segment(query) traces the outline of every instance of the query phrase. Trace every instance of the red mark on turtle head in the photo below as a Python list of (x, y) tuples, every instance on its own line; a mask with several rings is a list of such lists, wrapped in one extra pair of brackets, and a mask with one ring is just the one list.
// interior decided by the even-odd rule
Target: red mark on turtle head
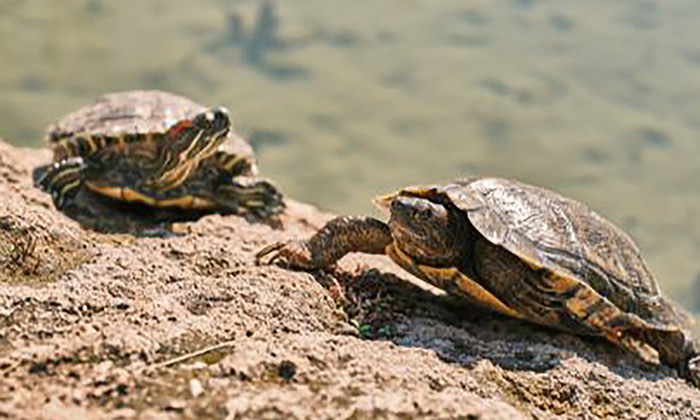
[(171, 127), (168, 131), (168, 136), (171, 140), (172, 139), (176, 138), (181, 132), (192, 127), (192, 123), (191, 120), (185, 119), (180, 121)]

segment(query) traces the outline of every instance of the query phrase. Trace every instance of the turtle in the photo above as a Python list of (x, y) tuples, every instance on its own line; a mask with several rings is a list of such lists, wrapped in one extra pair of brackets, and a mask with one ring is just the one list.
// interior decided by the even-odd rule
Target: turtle
[(230, 113), (225, 107), (206, 108), (182, 96), (155, 90), (137, 90), (105, 94), (92, 103), (66, 115), (47, 128), (46, 140), (53, 153), (53, 163), (36, 168), (34, 173), (35, 185), (51, 194), (56, 208), (75, 207), (77, 194), (83, 189), (117, 201), (168, 209), (246, 213), (267, 217), (279, 214), (285, 207), (281, 193), (270, 182), (257, 177), (257, 168), (250, 145), (233, 131)]
[(625, 232), (583, 204), (543, 188), (508, 179), (474, 176), (443, 184), (407, 187), (375, 199), (375, 203), (390, 214), (388, 223), (366, 216), (340, 216), (330, 221), (307, 240), (293, 240), (274, 243), (263, 248), (255, 255), (258, 264), (270, 264), (280, 259), (292, 267), (310, 270), (328, 268), (349, 252), (385, 254), (406, 271), (448, 293), (504, 315), (580, 335), (600, 336), (651, 363), (671, 366), (697, 386), (700, 381), (700, 358), (697, 344), (685, 328), (686, 318), (680, 307), (665, 297), (642, 257), (639, 248)]

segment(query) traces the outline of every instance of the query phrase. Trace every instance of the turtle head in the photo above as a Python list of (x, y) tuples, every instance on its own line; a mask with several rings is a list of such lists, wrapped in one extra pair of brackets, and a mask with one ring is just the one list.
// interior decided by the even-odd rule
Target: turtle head
[(389, 204), (391, 215), (389, 222), (390, 229), (395, 242), (403, 251), (419, 263), (434, 265), (443, 265), (452, 264), (457, 257), (461, 254), (463, 247), (460, 246), (462, 221), (456, 209), (449, 208), (448, 203), (443, 204), (432, 201), (427, 198), (398, 195), (394, 197)]
[(231, 130), (231, 122), (228, 110), (222, 107), (218, 107), (201, 112), (191, 119), (183, 119), (168, 129), (161, 144), (159, 156), (162, 161), (154, 178), (154, 184), (163, 188), (168, 188), (176, 186), (182, 183), (193, 169), (203, 160), (212, 156), (227, 138)]
[(181, 162), (189, 160), (201, 160), (211, 156), (227, 137), (231, 128), (231, 122), (228, 110), (222, 107), (209, 109), (200, 113), (191, 119), (180, 121), (169, 129), (166, 134), (169, 141), (166, 146), (177, 160)]

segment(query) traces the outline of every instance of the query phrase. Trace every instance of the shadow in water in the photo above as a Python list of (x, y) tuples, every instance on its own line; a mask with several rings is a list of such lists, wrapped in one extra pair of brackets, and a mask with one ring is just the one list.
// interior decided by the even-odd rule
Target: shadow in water
[(237, 50), (241, 55), (236, 55), (232, 58), (240, 59), (247, 65), (254, 68), (260, 73), (276, 80), (287, 80), (304, 78), (308, 77), (308, 71), (300, 67), (296, 66), (270, 62), (269, 57), (272, 52), (280, 52), (291, 49), (295, 43), (284, 41), (278, 34), (280, 20), (276, 12), (274, 2), (267, 1), (260, 5), (252, 30), (246, 31), (243, 19), (240, 14), (231, 11), (227, 17), (226, 31), (223, 36), (208, 45), (207, 49), (210, 53), (224, 57), (232, 57), (229, 50)]

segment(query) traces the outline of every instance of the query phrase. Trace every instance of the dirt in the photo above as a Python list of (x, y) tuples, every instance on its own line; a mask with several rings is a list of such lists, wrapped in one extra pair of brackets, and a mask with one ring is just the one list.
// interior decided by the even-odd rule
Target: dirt
[(214, 418), (240, 419), (311, 418), (317, 419), (412, 418), (515, 419), (700, 419), (700, 393), (667, 368), (647, 365), (602, 340), (577, 337), (485, 313), (427, 288), (382, 257), (348, 256), (333, 271), (305, 273), (274, 266), (255, 266), (254, 252), (276, 240), (309, 235), (332, 216), (293, 201), (277, 227), (232, 215), (211, 215), (173, 225), (170, 234), (103, 233), (83, 226), (54, 209), (49, 196), (32, 187), (31, 169), (49, 160), (48, 151), (18, 149), (0, 142), (0, 418), (74, 419), (79, 418), (143, 419)]

